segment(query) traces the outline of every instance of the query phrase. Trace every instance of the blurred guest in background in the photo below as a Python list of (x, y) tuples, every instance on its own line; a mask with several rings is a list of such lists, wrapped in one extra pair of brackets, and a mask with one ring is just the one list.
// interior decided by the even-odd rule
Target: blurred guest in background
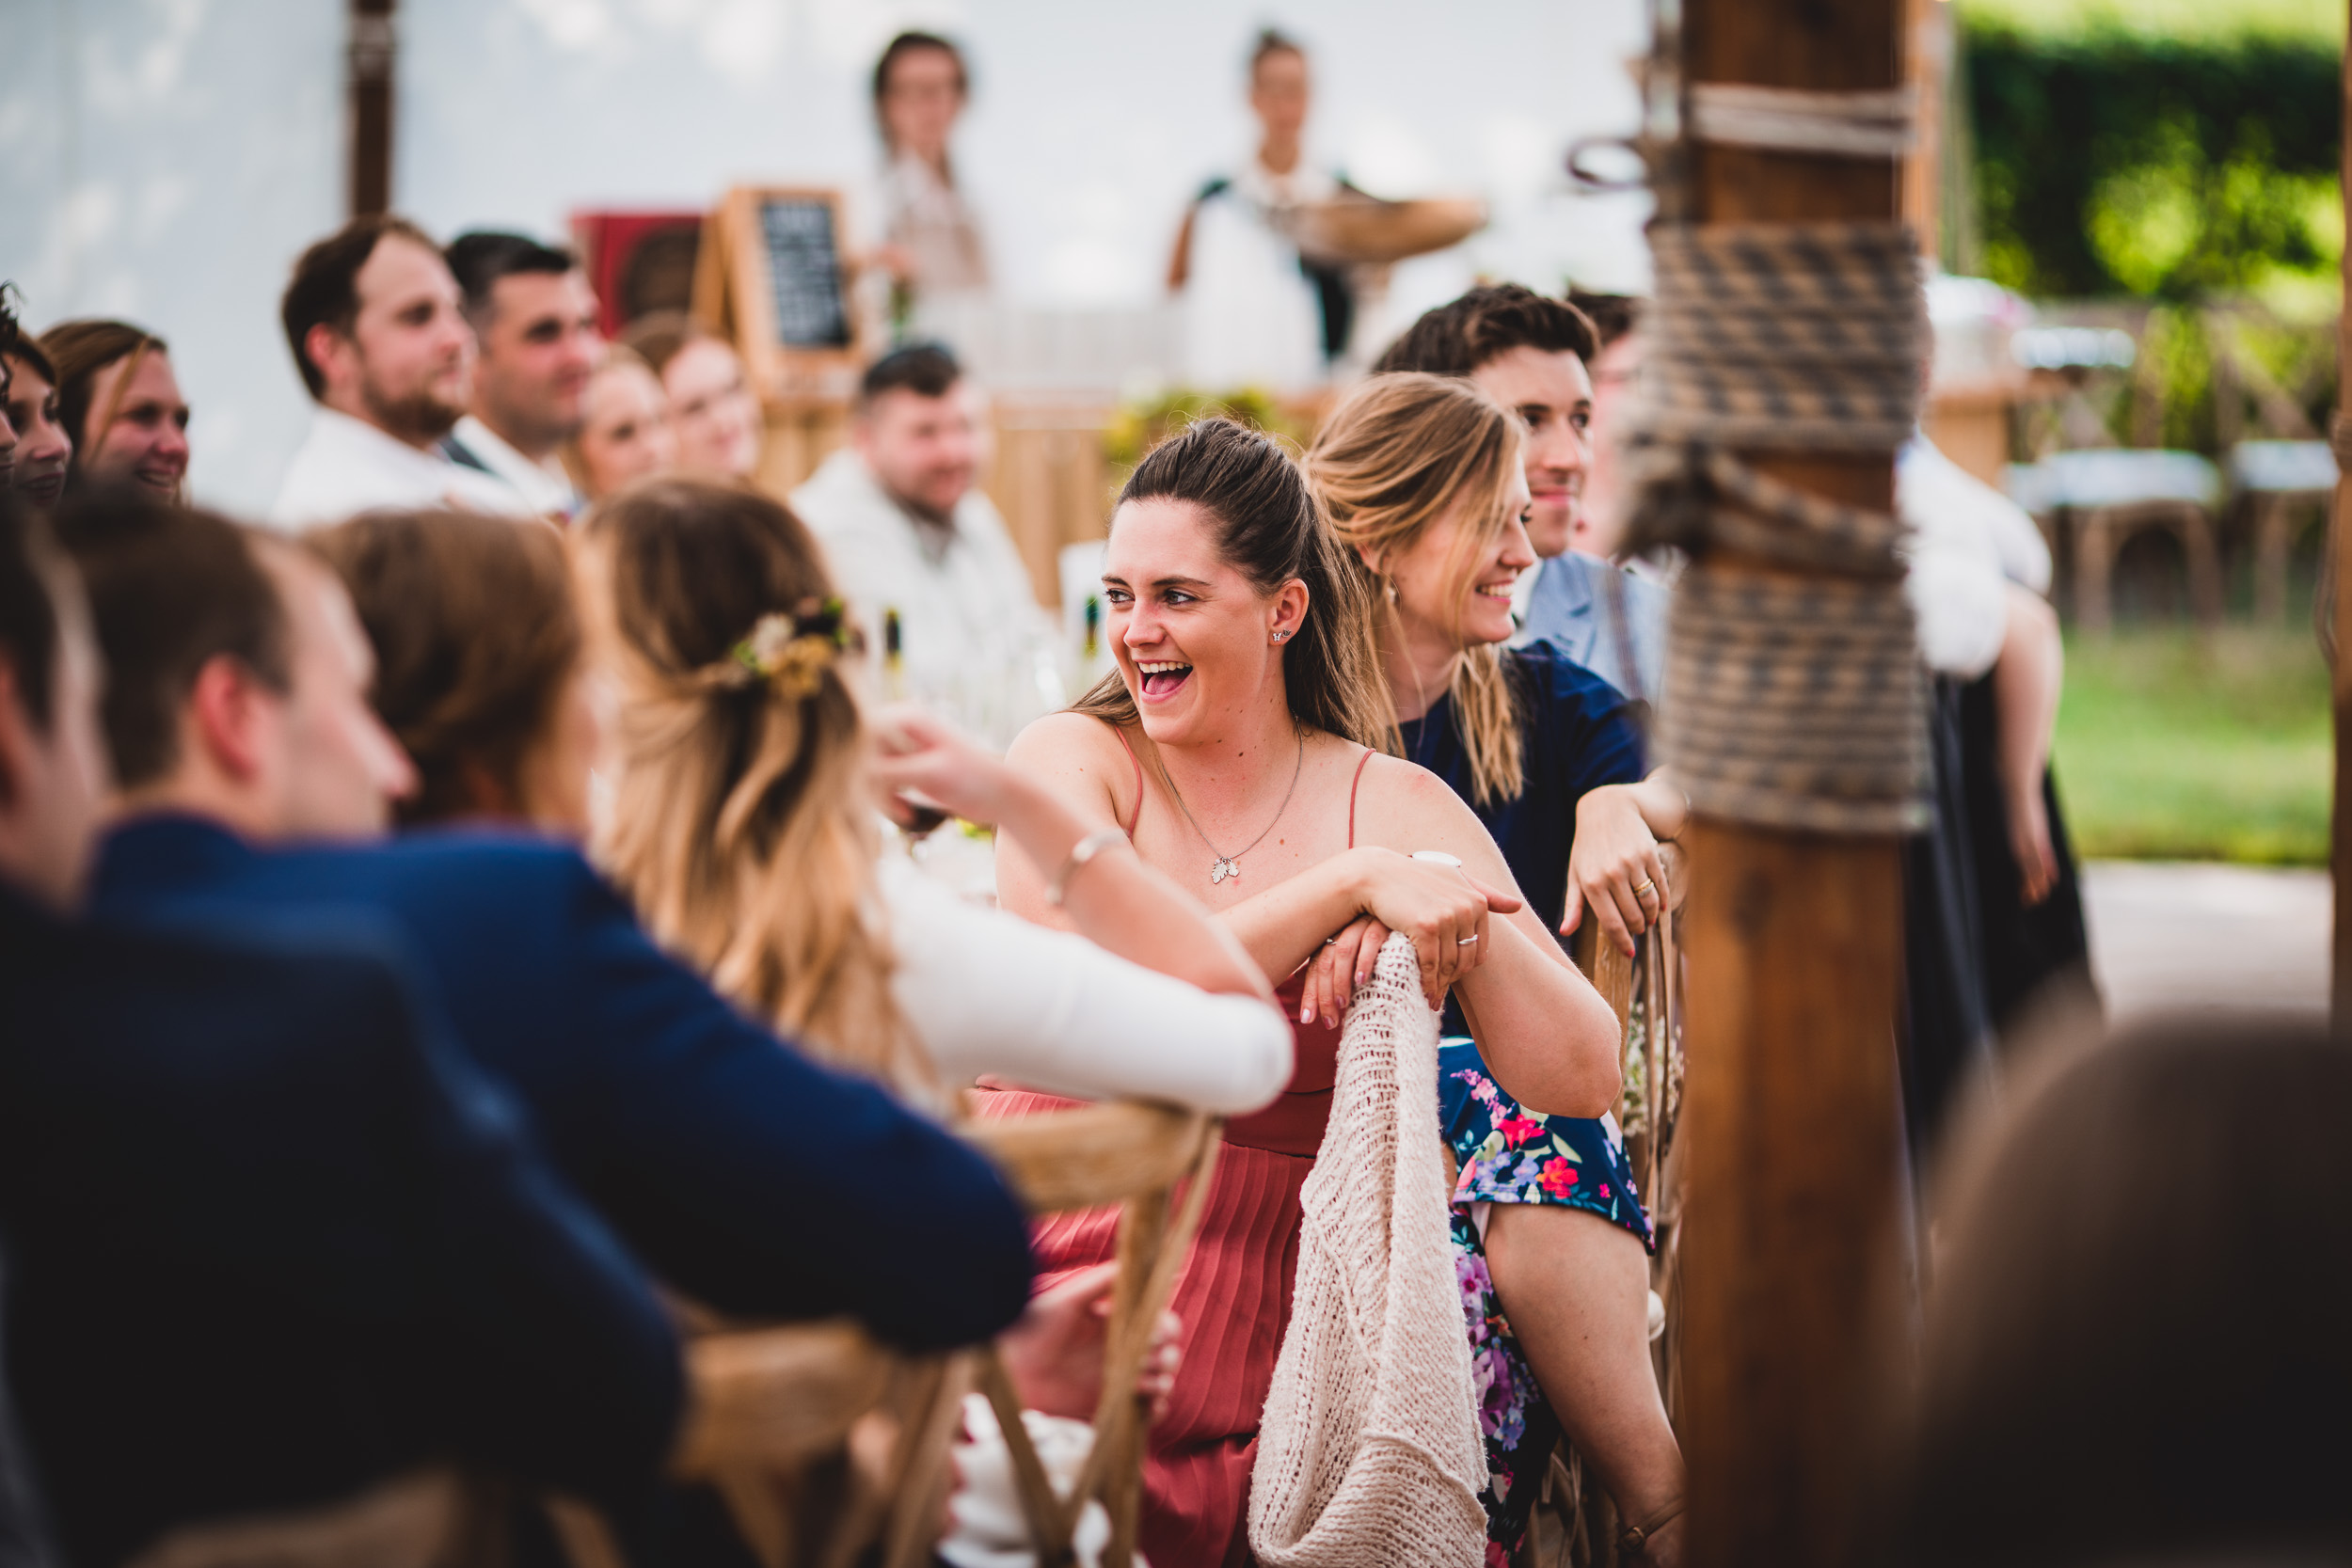
[(470, 410), (442, 441), (442, 451), (453, 461), (498, 478), (515, 490), (524, 511), (563, 521), (581, 503), (558, 456), (559, 449), (581, 428), (585, 388), (604, 351), (595, 294), (578, 261), (567, 251), (508, 232), (469, 232), (453, 241), (443, 255), (461, 290), (464, 311), (479, 344)]
[(1588, 363), (1592, 391), (1592, 415), (1586, 434), (1590, 455), (1581, 509), (1570, 547), (1607, 561), (1620, 557), (1630, 499), (1618, 476), (1619, 445), (1638, 368), (1640, 345), (1636, 333), (1642, 301), (1633, 296), (1571, 291), (1567, 302), (1584, 313), (1594, 327), (1598, 351)]
[[(373, 1507), (455, 1524), (460, 1489), (415, 1472), (452, 1460), (593, 1497), (628, 1535), (636, 1535), (681, 1413), (682, 1373), (663, 1310), (619, 1243), (540, 1164), (511, 1106), (464, 1056), (411, 981), (413, 959), (389, 927), (349, 911), (290, 919), (215, 913), (195, 926), (71, 925), (108, 772), (96, 710), (102, 666), (74, 575), (0, 494), (0, 1009), (9, 1021), (0, 1051), (0, 1225), (9, 1246), (8, 1362), (59, 1535), (77, 1564), (177, 1560), (166, 1542), (175, 1528), (373, 1497)], [(199, 576), (175, 585), (191, 600), (215, 583)]]
[(1217, 389), (1253, 386), (1287, 392), (1319, 385), (1350, 344), (1356, 303), (1343, 266), (1309, 261), (1284, 230), (1290, 211), (1303, 204), (1327, 201), (1346, 188), (1343, 181), (1308, 165), (1302, 137), (1311, 102), (1310, 68), (1302, 46), (1270, 28), (1259, 35), (1248, 64), (1248, 99), (1262, 131), (1256, 153), (1236, 174), (1211, 179), (1186, 211), (1169, 264), (1168, 288), (1184, 296), (1187, 377), (1196, 386)]
[(511, 484), (450, 461), (438, 445), (469, 409), (476, 352), (475, 335), (463, 315), (461, 294), (438, 246), (421, 229), (393, 215), (353, 218), (342, 230), (311, 245), (298, 260), (280, 305), (288, 349), (315, 404), (310, 430), (285, 476), (270, 515), (275, 526), (294, 530), (332, 524), (374, 508), (455, 507), (516, 515), (528, 511)]
[(677, 439), (661, 383), (641, 355), (624, 344), (610, 344), (605, 359), (592, 374), (582, 396), (581, 425), (558, 451), (573, 487), (587, 503), (602, 499), (635, 480), (669, 471), (677, 462)]
[(994, 1335), (1021, 1311), (1030, 1273), (1021, 1209), (979, 1154), (871, 1085), (822, 1069), (746, 1018), (660, 949), (576, 849), (533, 835), (419, 834), (378, 844), (392, 801), (416, 789), (411, 766), (366, 704), (374, 657), (339, 579), (312, 552), (198, 514), (116, 505), (83, 516), (65, 535), (86, 572), (108, 670), (106, 728), (128, 815), (106, 841), (94, 883), (96, 908), (112, 918), (186, 921), (359, 908), (387, 917), (414, 947), (468, 1051), (531, 1108), (557, 1164), (668, 1284), (723, 1313), (776, 1320), (852, 1314), (884, 1341), (939, 1349)]
[(863, 379), (850, 448), (834, 452), (791, 498), (794, 510), (824, 547), (835, 579), (871, 641), (885, 651), (885, 680), (936, 707), (991, 744), (1005, 744), (1025, 723), (1060, 705), (1048, 628), (1037, 603), (1028, 571), (993, 504), (978, 485), (979, 435), (961, 367), (943, 346), (921, 343), (896, 350), (870, 366)]
[(29, 504), (43, 510), (55, 505), (65, 488), (74, 448), (62, 417), (56, 372), (37, 341), (14, 332), (11, 325), (0, 328), (0, 362), (6, 365), (6, 385), (0, 395), (7, 424), (15, 440), (9, 483)]
[[(1509, 584), (1536, 559), (1522, 520), (1532, 515), (1518, 429), (1501, 404), (1459, 378), (1391, 373), (1363, 381), (1327, 416), (1304, 464), (1351, 569), (1359, 573), (1404, 755), (1439, 776), (1479, 816), (1546, 928), (1562, 927), (1566, 897), (1653, 917), (1664, 903), (1657, 841), (1681, 830), (1683, 799), (1661, 781), (1644, 785), (1642, 740), (1622, 694), (1544, 641), (1510, 650)], [(1575, 1118), (1525, 1110), (1497, 1085), (1460, 1009), (1449, 1006), (1439, 1058), (1439, 1116), (1460, 1172), (1453, 1218), (1459, 1273), (1470, 1292), (1482, 1409), (1509, 1414), (1487, 1424), (1489, 1543), (1502, 1554), (1518, 1551), (1554, 1441), (1563, 1425), (1658, 1563), (1679, 1561), (1683, 1468), (1648, 1354), (1646, 1252), (1655, 1243), (1614, 1117)], [(1307, 1001), (1335, 1025), (1389, 933), (1377, 921), (1359, 921), (1315, 959)], [(1632, 864), (1608, 863), (1588, 892), (1576, 851), (1595, 839), (1645, 846)]]
[(1918, 1360), (1919, 1403), (1894, 1560), (1931, 1568), (1996, 1562), (2056, 1568), (2123, 1563), (2220, 1564), (2352, 1561), (2352, 1428), (2343, 1418), (2352, 1400), (2352, 1053), (2320, 1020), (2187, 1015), (2029, 1062), (1956, 1140), (1939, 1192), (1936, 1255)]
[(179, 496), (191, 453), (186, 434), (191, 411), (181, 394), (165, 342), (146, 330), (120, 321), (92, 319), (59, 323), (41, 335), (40, 346), (55, 369), (61, 420), (73, 449), (73, 470), (79, 480), (115, 479), (134, 483), (169, 498)]
[(341, 576), (375, 655), (371, 704), (417, 767), (417, 789), (395, 802), (395, 818), (405, 824), (464, 819), (529, 826), (583, 842), (589, 830), (589, 783), (601, 734), (561, 538), (551, 528), (463, 513), (370, 514), (312, 536), (310, 544)]
[(978, 218), (955, 180), (948, 148), (956, 123), (969, 100), (969, 78), (965, 59), (954, 42), (934, 34), (909, 30), (893, 39), (875, 66), (872, 89), (874, 110), (887, 162), (877, 189), (880, 242), (872, 258), (893, 278), (892, 325), (900, 332), (915, 320), (952, 311), (961, 296), (984, 295), (991, 282), (987, 252)]
[(749, 385), (740, 357), (731, 344), (680, 312), (662, 312), (641, 317), (621, 335), (620, 343), (640, 355), (659, 378), (667, 400), (678, 470), (705, 478), (744, 480), (753, 477), (759, 466), (763, 423), (759, 400)]
[(1592, 455), (1589, 435), (1595, 391), (1585, 365), (1597, 350), (1592, 324), (1572, 306), (1512, 284), (1482, 287), (1422, 316), (1375, 363), (1375, 373), (1410, 371), (1468, 378), (1526, 421), (1525, 468), (1532, 498), (1527, 534), (1542, 563), (1522, 584), (1520, 643), (1544, 639), (1636, 701), (1656, 703), (1662, 688), (1666, 602), (1663, 591), (1575, 547)]

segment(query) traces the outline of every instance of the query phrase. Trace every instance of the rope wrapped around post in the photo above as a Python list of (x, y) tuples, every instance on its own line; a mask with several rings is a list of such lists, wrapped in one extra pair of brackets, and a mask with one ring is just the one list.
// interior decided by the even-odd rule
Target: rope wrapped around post
[(1929, 822), (1924, 690), (1894, 516), (1828, 501), (1767, 476), (1734, 457), (1733, 449), (1890, 454), (1913, 435), (1928, 339), (1917, 254), (1910, 230), (1895, 223), (1652, 228), (1657, 305), (1649, 315), (1629, 457), (1636, 486), (1630, 542), (1637, 550), (1671, 544), (1693, 558), (1675, 599), (1657, 750), (1697, 810), (1728, 820), (1772, 828), (1866, 834), (1915, 832)]

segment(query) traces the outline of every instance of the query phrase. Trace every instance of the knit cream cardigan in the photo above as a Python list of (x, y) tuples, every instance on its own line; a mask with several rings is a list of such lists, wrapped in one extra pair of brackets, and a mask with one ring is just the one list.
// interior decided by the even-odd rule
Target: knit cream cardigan
[(1478, 1495), (1486, 1479), (1469, 1349), (1450, 1237), (1447, 1185), (1435, 1108), (1437, 1017), (1425, 1005), (1411, 940), (1392, 934), (1346, 1017), (1331, 1115), (1315, 1166), (1305, 1182), (1294, 1307), (1263, 1414), (1249, 1500), (1249, 1545), (1264, 1568), (1355, 1568), (1378, 1562), (1474, 1568), (1484, 1560), (1485, 1519)]

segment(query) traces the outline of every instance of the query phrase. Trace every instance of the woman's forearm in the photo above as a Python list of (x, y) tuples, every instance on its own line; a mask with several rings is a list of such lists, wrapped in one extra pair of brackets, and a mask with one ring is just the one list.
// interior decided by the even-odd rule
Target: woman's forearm
[(1688, 821), (1690, 811), (1688, 798), (1668, 779), (1665, 768), (1660, 768), (1629, 789), (1646, 827), (1654, 837), (1662, 842), (1678, 838)]
[(1494, 944), (1482, 965), (1456, 983), (1454, 993), (1498, 1084), (1524, 1105), (1571, 1117), (1596, 1117), (1612, 1107), (1620, 1089), (1619, 1040), (1615, 1016), (1599, 994), (1540, 931), (1532, 936), (1519, 920), (1497, 918), (1489, 923), (1488, 940)]
[(1218, 917), (1253, 961), (1279, 985), (1320, 949), (1326, 940), (1364, 911), (1364, 895), (1358, 865), (1359, 851), (1351, 850), (1326, 861), (1220, 913)]
[[(1166, 877), (1122, 846), (1096, 854), (1068, 879), (1061, 908), (1073, 928), (1104, 949), (1139, 965), (1216, 993), (1271, 997), (1267, 980), (1227, 927)], [(1052, 790), (1018, 776), (1008, 785), (998, 826), (1049, 881), (1093, 826)]]

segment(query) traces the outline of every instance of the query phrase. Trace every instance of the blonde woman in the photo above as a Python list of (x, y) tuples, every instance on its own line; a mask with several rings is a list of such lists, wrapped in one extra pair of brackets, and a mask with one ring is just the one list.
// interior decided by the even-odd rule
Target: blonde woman
[[(1210, 1568), (1246, 1555), (1248, 1489), (1258, 1427), (1288, 1316), (1301, 1216), (1299, 1191), (1322, 1143), (1337, 1072), (1338, 1027), (1301, 1005), (1306, 961), (1360, 913), (1413, 937), (1432, 1006), (1454, 993), (1503, 1081), (1538, 1102), (1598, 1116), (1617, 1093), (1614, 1017), (1523, 904), (1502, 855), (1470, 810), (1427, 771), (1379, 752), (1386, 705), (1360, 584), (1329, 534), (1297, 466), (1272, 441), (1228, 420), (1200, 420), (1152, 451), (1125, 485), (1112, 518), (1103, 578), (1115, 672), (1074, 710), (1032, 723), (1010, 753), (1218, 912), (1266, 974), (1286, 977), (1278, 991), (1297, 1037), (1297, 1069), (1273, 1107), (1229, 1122), (1215, 1182), (1175, 1305), (1184, 1328), (1184, 1364), (1145, 1474), (1142, 1548), (1155, 1568)], [(1041, 1275), (1052, 1279), (1114, 1255), (1115, 1214), (1057, 1216), (1036, 1240)], [(1009, 911), (1057, 925), (1053, 862), (1017, 845), (999, 858), (999, 889)], [(991, 1081), (980, 1115), (1021, 1115), (1052, 1106), (1053, 1098)]]
[[(1006, 1072), (1081, 1097), (1139, 1096), (1239, 1114), (1271, 1100), (1292, 1069), (1289, 1034), (1263, 1000), (1267, 987), (1238, 943), (1176, 886), (1038, 784), (915, 712), (891, 715), (873, 746), (853, 686), (857, 645), (811, 535), (780, 503), (743, 488), (679, 478), (641, 483), (592, 511), (584, 521), (579, 577), (592, 649), (615, 685), (613, 803), (600, 855), (660, 941), (707, 971), (719, 987), (818, 1054), (932, 1103), (981, 1072)], [(1083, 940), (967, 905), (898, 858), (881, 861), (875, 784), (905, 817), (910, 795), (999, 829), (1036, 863), (1054, 867), (1055, 892)]]
[(580, 428), (560, 447), (561, 460), (574, 486), (589, 504), (603, 499), (636, 480), (667, 472), (677, 465), (677, 441), (662, 383), (643, 356), (625, 345), (613, 344), (583, 391)]
[[(1518, 420), (1468, 380), (1394, 373), (1365, 381), (1328, 416), (1304, 467), (1363, 593), (1383, 673), (1395, 749), (1445, 780), (1486, 825), (1546, 928), (1561, 927), (1579, 839), (1639, 839), (1650, 847), (1681, 828), (1681, 800), (1662, 781), (1643, 786), (1642, 741), (1618, 691), (1544, 641), (1509, 651), (1511, 585), (1537, 559), (1523, 527), (1530, 503)], [(1505, 1553), (1517, 1550), (1550, 1448), (1562, 1423), (1609, 1488), (1645, 1561), (1678, 1561), (1683, 1472), (1647, 1355), (1645, 1249), (1653, 1243), (1613, 1118), (1575, 1118), (1526, 1109), (1497, 1083), (1476, 1041), (1455, 1037), (1440, 1050), (1439, 1109), (1460, 1166), (1454, 1227), (1482, 1386), (1490, 1472), (1489, 1539)], [(1346, 932), (1319, 967), (1311, 1005), (1336, 1018), (1387, 931), (1369, 920)], [(1628, 887), (1628, 904), (1657, 912), (1660, 870)], [(1453, 1013), (1449, 1035), (1474, 1034)]]

